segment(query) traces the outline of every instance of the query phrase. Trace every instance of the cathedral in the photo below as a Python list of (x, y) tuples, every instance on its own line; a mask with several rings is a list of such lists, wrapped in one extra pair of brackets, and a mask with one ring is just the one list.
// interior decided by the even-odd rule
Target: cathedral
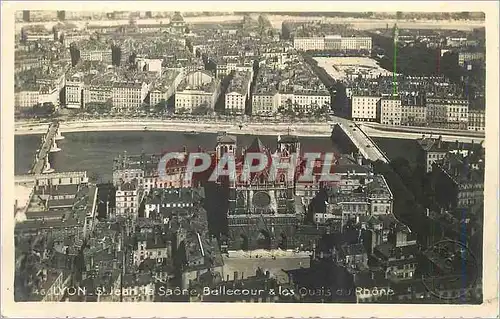
[[(247, 179), (240, 178), (243, 170), (243, 160), (247, 154), (255, 153), (266, 154), (270, 164), (271, 156), (278, 156), (282, 162), (291, 161), (293, 153), (300, 154), (300, 144), (297, 137), (289, 134), (278, 137), (277, 148), (273, 150), (265, 146), (257, 136), (252, 143), (238, 154), (237, 150), (236, 137), (219, 133), (216, 148), (216, 161), (220, 160), (224, 154), (229, 152), (235, 156), (236, 178), (228, 182), (229, 192), (229, 207), (227, 215), (229, 232), (227, 245), (230, 250), (278, 249), (276, 248), (287, 249), (294, 248), (293, 235), (298, 225), (302, 223), (304, 216), (301, 201), (295, 194), (295, 175), (289, 175), (287, 170), (282, 169), (272, 170), (270, 165), (259, 172), (251, 173)], [(275, 174), (276, 178), (269, 178), (270, 174)]]

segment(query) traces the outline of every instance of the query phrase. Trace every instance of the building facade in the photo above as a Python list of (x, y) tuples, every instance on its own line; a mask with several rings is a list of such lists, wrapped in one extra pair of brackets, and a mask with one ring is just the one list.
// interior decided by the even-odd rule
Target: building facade
[(295, 49), (307, 51), (310, 50), (324, 50), (325, 48), (325, 38), (323, 37), (299, 37), (295, 38), (295, 36), (293, 40), (293, 45)]
[(443, 159), (449, 151), (447, 144), (442, 141), (441, 137), (436, 138), (424, 137), (417, 140), (419, 147), (419, 152), (417, 158), (419, 164), (424, 166), (427, 173), (431, 172), (434, 164), (435, 163)]
[(468, 112), (468, 130), (473, 131), (484, 132), (485, 130), (486, 119), (485, 118), (485, 110), (483, 109), (469, 109)]
[(114, 108), (120, 111), (133, 111), (138, 110), (142, 107), (146, 97), (149, 91), (149, 87), (147, 83), (142, 81), (137, 81), (135, 82), (117, 82), (113, 83), (111, 94), (112, 102)]
[(150, 105), (153, 106), (158, 105), (159, 103), (168, 101), (175, 93), (178, 86), (181, 82), (185, 74), (185, 71), (173, 70), (167, 70), (162, 74), (162, 78), (158, 79), (155, 83), (150, 92)]
[(266, 115), (270, 116), (277, 113), (280, 105), (281, 104), (280, 99), (280, 94), (275, 91), (270, 91), (266, 92), (263, 91), (259, 92), (254, 92), (252, 95), (252, 115)]
[(469, 104), (468, 100), (456, 99), (428, 98), (426, 101), (427, 121), (430, 125), (450, 129), (467, 129), (468, 125), (468, 110)]
[(248, 72), (235, 72), (235, 73), (227, 90), (225, 96), (225, 110), (226, 114), (241, 115), (245, 113), (246, 102), (250, 99), (250, 88), (252, 77), (252, 73), (247, 71)]
[(15, 93), (15, 97), (14, 106), (17, 108), (30, 108), (38, 104), (40, 99), (38, 86), (34, 86), (31, 88), (22, 88), (18, 90), (17, 89)]
[(377, 118), (379, 118), (380, 108), (380, 104), (381, 98), (373, 96), (352, 96), (352, 109), (351, 116), (354, 121), (368, 121), (372, 122), (377, 121)]
[(408, 105), (402, 104), (401, 109), (401, 125), (408, 126), (425, 126), (427, 122), (427, 114), (426, 107), (421, 105)]
[(458, 64), (463, 67), (466, 63), (475, 62), (484, 62), (485, 60), (485, 54), (482, 52), (459, 52), (458, 55)]
[(65, 88), (66, 92), (66, 108), (81, 108), (84, 104), (84, 95), (82, 94), (84, 89), (83, 74), (76, 74), (66, 80), (66, 84)]
[[(243, 170), (237, 168), (236, 176), (232, 182), (229, 178), (229, 208), (227, 217), (229, 226), (228, 243), (229, 249), (240, 250), (271, 249), (292, 247), (294, 242), (293, 234), (302, 217), (295, 204), (294, 187), (294, 176), (290, 176), (286, 171), (277, 170), (275, 179), (269, 180), (270, 167), (260, 172), (252, 174), (246, 179), (241, 178)], [(278, 149), (274, 155), (280, 156), (282, 161), (290, 160), (290, 155), (301, 148), (297, 140), (282, 139), (278, 144)], [(257, 137), (247, 149), (244, 154), (258, 153), (271, 155), (270, 150), (262, 144)], [(222, 141), (216, 145), (216, 157), (220, 159), (225, 152), (236, 148), (236, 142), (228, 143)]]
[(320, 51), (325, 50), (354, 51), (366, 51), (371, 52), (372, 46), (372, 37), (359, 37), (355, 36), (349, 37), (343, 37), (339, 35), (327, 35), (325, 36), (297, 37), (293, 37), (293, 45), (295, 49), (307, 51), (312, 50)]
[(184, 112), (191, 112), (201, 107), (213, 110), (218, 97), (220, 93), (220, 81), (209, 73), (204, 71), (195, 71), (188, 74), (178, 87), (175, 96), (175, 113)]
[(381, 124), (398, 126), (401, 125), (401, 119), (402, 113), (401, 100), (397, 99), (385, 99), (385, 98), (381, 100), (380, 122)]
[(137, 179), (131, 180), (133, 181), (119, 183), (116, 192), (116, 211), (115, 209), (116, 216), (136, 219), (138, 216), (139, 208), (142, 198), (142, 189), (139, 187)]

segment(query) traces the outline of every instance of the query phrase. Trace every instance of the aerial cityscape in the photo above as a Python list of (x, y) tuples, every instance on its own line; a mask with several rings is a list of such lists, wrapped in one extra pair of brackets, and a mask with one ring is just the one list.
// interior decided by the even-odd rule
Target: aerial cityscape
[(484, 222), (486, 37), (484, 12), (263, 12), (45, 11), (16, 11), (14, 101), (15, 123), (15, 264), (14, 301), (65, 302), (187, 302), (483, 304), (483, 228)]

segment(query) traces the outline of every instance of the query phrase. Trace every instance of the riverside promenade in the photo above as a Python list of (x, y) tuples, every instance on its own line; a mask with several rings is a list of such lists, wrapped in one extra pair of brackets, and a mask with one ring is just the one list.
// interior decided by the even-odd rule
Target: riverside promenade
[[(60, 122), (60, 128), (61, 133), (74, 132), (99, 131), (161, 131), (184, 132), (215, 133), (222, 131), (232, 134), (267, 135), (277, 135), (289, 132), (298, 136), (327, 137), (331, 136), (331, 122), (291, 123), (277, 123), (271, 122), (267, 123), (249, 122), (239, 123), (220, 121), (206, 122), (208, 121), (193, 121), (142, 119), (121, 119), (117, 120), (109, 119), (95, 119), (91, 120), (86, 120), (68, 121)], [(43, 134), (51, 123), (33, 122), (16, 122), (15, 129), (15, 135)]]

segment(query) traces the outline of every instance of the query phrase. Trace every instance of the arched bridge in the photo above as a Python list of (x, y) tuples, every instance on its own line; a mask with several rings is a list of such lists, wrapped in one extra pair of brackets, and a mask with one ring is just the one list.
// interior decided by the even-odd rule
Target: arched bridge
[(43, 173), (50, 173), (54, 171), (54, 170), (51, 166), (49, 159), (49, 154), (55, 152), (62, 150), (57, 146), (57, 141), (65, 138), (60, 134), (59, 129), (59, 121), (53, 121), (49, 126), (47, 131), (41, 140), (41, 143), (39, 147), (36, 152), (32, 168), (29, 173), (37, 175)]

